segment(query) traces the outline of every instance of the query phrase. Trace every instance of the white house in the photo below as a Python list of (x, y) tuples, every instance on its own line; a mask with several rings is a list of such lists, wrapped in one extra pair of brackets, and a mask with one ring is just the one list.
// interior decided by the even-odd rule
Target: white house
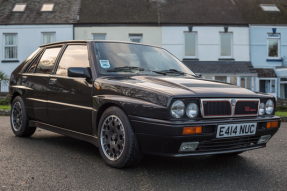
[(216, 26), (208, 25), (210, 26), (162, 26), (162, 46), (168, 50), (185, 63), (193, 72), (202, 74), (202, 78), (222, 81), (253, 90), (255, 89), (255, 78), (257, 74), (250, 62), (249, 35), (249, 28), (247, 25), (229, 26), (228, 25)]
[[(40, 45), (58, 41), (73, 40), (73, 23), (76, 22), (79, 4), (79, 0), (52, 0), (47, 3), (40, 0), (28, 0), (23, 3), (18, 3), (18, 1), (10, 0), (12, 1), (2, 1), (0, 5), (0, 70), (4, 72), (9, 76), (13, 70), (33, 52), (37, 49)], [(7, 87), (2, 85), (1, 91), (7, 91)]]

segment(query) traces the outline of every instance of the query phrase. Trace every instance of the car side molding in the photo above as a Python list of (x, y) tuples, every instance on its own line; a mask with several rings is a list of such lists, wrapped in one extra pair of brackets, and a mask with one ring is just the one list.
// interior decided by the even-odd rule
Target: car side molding
[(37, 127), (50, 131), (63, 135), (78, 139), (88, 142), (89, 142), (95, 145), (96, 146), (98, 146), (98, 137), (97, 139), (96, 135), (90, 135), (74, 131), (70, 130), (55, 126), (41, 122), (34, 120), (29, 120), (29, 127)]

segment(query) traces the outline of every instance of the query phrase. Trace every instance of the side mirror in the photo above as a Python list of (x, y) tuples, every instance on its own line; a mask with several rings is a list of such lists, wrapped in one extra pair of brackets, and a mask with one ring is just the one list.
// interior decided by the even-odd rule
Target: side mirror
[(91, 71), (89, 67), (71, 67), (69, 68), (68, 69), (68, 77), (76, 77), (91, 78)]

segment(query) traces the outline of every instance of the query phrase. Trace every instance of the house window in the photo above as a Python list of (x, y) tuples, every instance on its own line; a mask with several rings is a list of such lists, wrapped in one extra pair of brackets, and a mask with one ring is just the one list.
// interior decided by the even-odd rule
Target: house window
[(134, 34), (136, 35), (130, 34), (129, 36), (130, 42), (141, 43), (142, 43), (143, 36), (142, 35), (138, 35)]
[(51, 32), (46, 32), (41, 34), (43, 34), (43, 44), (46, 44), (55, 42), (55, 33)]
[(225, 76), (215, 76), (215, 80), (225, 82), (227, 81), (227, 77)]
[(230, 83), (234, 85), (237, 85), (237, 76), (231, 76), (230, 79)]
[(280, 34), (268, 34), (268, 57), (269, 59), (273, 59), (276, 58), (276, 59), (280, 58)]
[(17, 53), (17, 34), (4, 34), (4, 59), (10, 60), (8, 59), (17, 59), (18, 54)]
[(225, 58), (232, 58), (232, 33), (220, 33), (220, 57)]
[(196, 57), (197, 55), (197, 48), (196, 50), (197, 44), (197, 33), (191, 32), (186, 32), (185, 34), (184, 32), (185, 38), (185, 57)]
[(28, 3), (16, 3), (12, 11), (13, 12), (24, 12), (26, 8), (27, 4)]
[(260, 84), (259, 82), (260, 88), (260, 92), (267, 93), (275, 93), (275, 80), (260, 80)]
[(211, 76), (205, 76), (205, 80), (206, 79), (212, 80), (214, 78)]
[(243, 89), (244, 88), (251, 90), (252, 84), (252, 77), (241, 77), (240, 81), (240, 85)]
[(93, 40), (106, 40), (106, 34), (92, 34), (93, 38)]
[(53, 11), (54, 7), (54, 3), (45, 3), (42, 5), (41, 12), (49, 12)]

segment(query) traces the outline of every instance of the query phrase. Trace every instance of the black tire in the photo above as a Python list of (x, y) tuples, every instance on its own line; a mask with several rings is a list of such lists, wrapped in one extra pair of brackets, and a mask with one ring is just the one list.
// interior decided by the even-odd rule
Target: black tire
[[(136, 136), (128, 118), (126, 114), (118, 107), (112, 106), (104, 111), (103, 115), (102, 115), (99, 123), (98, 132), (98, 143), (101, 156), (109, 166), (116, 168), (120, 168), (136, 166), (141, 160), (143, 156)], [(124, 144), (123, 146), (120, 144)]]
[(25, 105), (23, 99), (19, 96), (18, 96), (13, 100), (11, 108), (10, 121), (12, 130), (15, 135), (19, 137), (29, 137), (35, 133), (36, 129), (36, 127), (29, 127), (29, 119), (26, 110)]
[(245, 151), (243, 151), (239, 152), (227, 153), (222, 154), (218, 154), (218, 155), (225, 156), (235, 156), (240, 154), (244, 152)]

